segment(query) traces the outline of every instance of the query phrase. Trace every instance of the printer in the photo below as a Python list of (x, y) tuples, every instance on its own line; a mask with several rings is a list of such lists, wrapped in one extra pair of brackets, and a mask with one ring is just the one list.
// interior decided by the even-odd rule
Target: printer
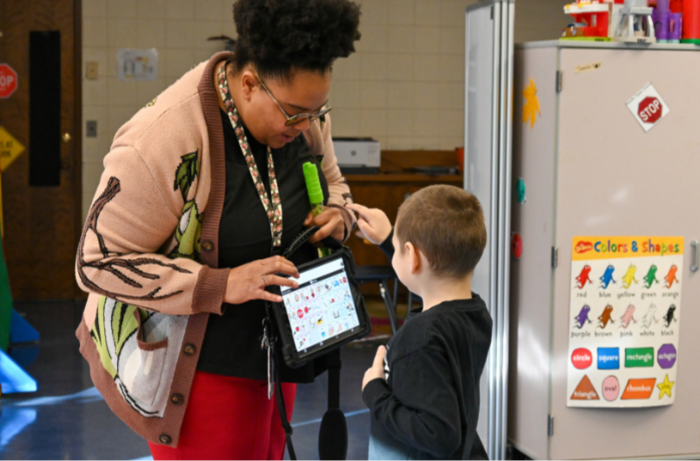
[(365, 174), (378, 173), (381, 165), (381, 153), (380, 142), (370, 138), (333, 138), (334, 151), (337, 158), (338, 164), (344, 174)]

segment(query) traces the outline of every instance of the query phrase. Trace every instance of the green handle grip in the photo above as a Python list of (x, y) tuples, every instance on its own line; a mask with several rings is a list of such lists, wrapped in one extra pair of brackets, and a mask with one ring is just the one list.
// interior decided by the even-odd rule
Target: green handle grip
[(307, 162), (303, 164), (303, 169), (309, 200), (315, 215), (323, 211), (323, 201), (324, 197), (319, 178), (317, 167), (314, 163)]

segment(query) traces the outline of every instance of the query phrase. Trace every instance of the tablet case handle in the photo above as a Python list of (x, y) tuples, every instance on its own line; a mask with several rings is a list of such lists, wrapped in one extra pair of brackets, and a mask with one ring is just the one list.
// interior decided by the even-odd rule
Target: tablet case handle
[[(293, 240), (282, 254), (286, 259), (290, 259), (292, 255), (308, 241), (320, 228), (319, 226), (314, 226), (306, 229), (297, 236)], [(321, 240), (325, 247), (334, 250), (339, 250), (343, 248), (342, 243), (329, 236)]]

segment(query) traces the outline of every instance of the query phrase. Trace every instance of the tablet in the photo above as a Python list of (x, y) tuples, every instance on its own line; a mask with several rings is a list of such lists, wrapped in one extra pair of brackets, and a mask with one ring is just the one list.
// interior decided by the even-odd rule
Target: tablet
[(300, 276), (297, 280), (299, 286), (295, 289), (288, 287), (279, 287), (284, 303), (275, 303), (275, 315), (283, 344), (282, 351), (289, 366), (298, 366), (309, 360), (326, 353), (350, 341), (367, 335), (371, 328), (364, 302), (354, 278), (354, 265), (350, 251), (343, 251), (303, 265), (298, 268)]

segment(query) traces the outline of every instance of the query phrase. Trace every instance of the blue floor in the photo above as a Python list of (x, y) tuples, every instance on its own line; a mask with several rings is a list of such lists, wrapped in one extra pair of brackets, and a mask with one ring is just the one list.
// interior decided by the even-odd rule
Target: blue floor
[[(15, 309), (40, 332), (42, 338), (38, 343), (12, 347), (11, 356), (38, 381), (38, 392), (23, 394), (6, 394), (0, 400), (0, 459), (151, 459), (147, 443), (114, 416), (91, 382), (87, 364), (80, 355), (74, 333), (82, 314), (82, 304), (67, 303), (15, 303)], [(341, 408), (346, 414), (349, 435), (348, 459), (367, 459), (369, 415), (361, 399), (361, 381), (365, 370), (371, 363), (377, 346), (366, 343), (344, 347), (342, 351), (343, 368), (341, 378)], [(294, 445), (298, 459), (318, 459), (318, 433), (321, 419), (326, 409), (327, 385), (325, 373), (312, 384), (299, 385), (292, 423), (294, 427)]]

